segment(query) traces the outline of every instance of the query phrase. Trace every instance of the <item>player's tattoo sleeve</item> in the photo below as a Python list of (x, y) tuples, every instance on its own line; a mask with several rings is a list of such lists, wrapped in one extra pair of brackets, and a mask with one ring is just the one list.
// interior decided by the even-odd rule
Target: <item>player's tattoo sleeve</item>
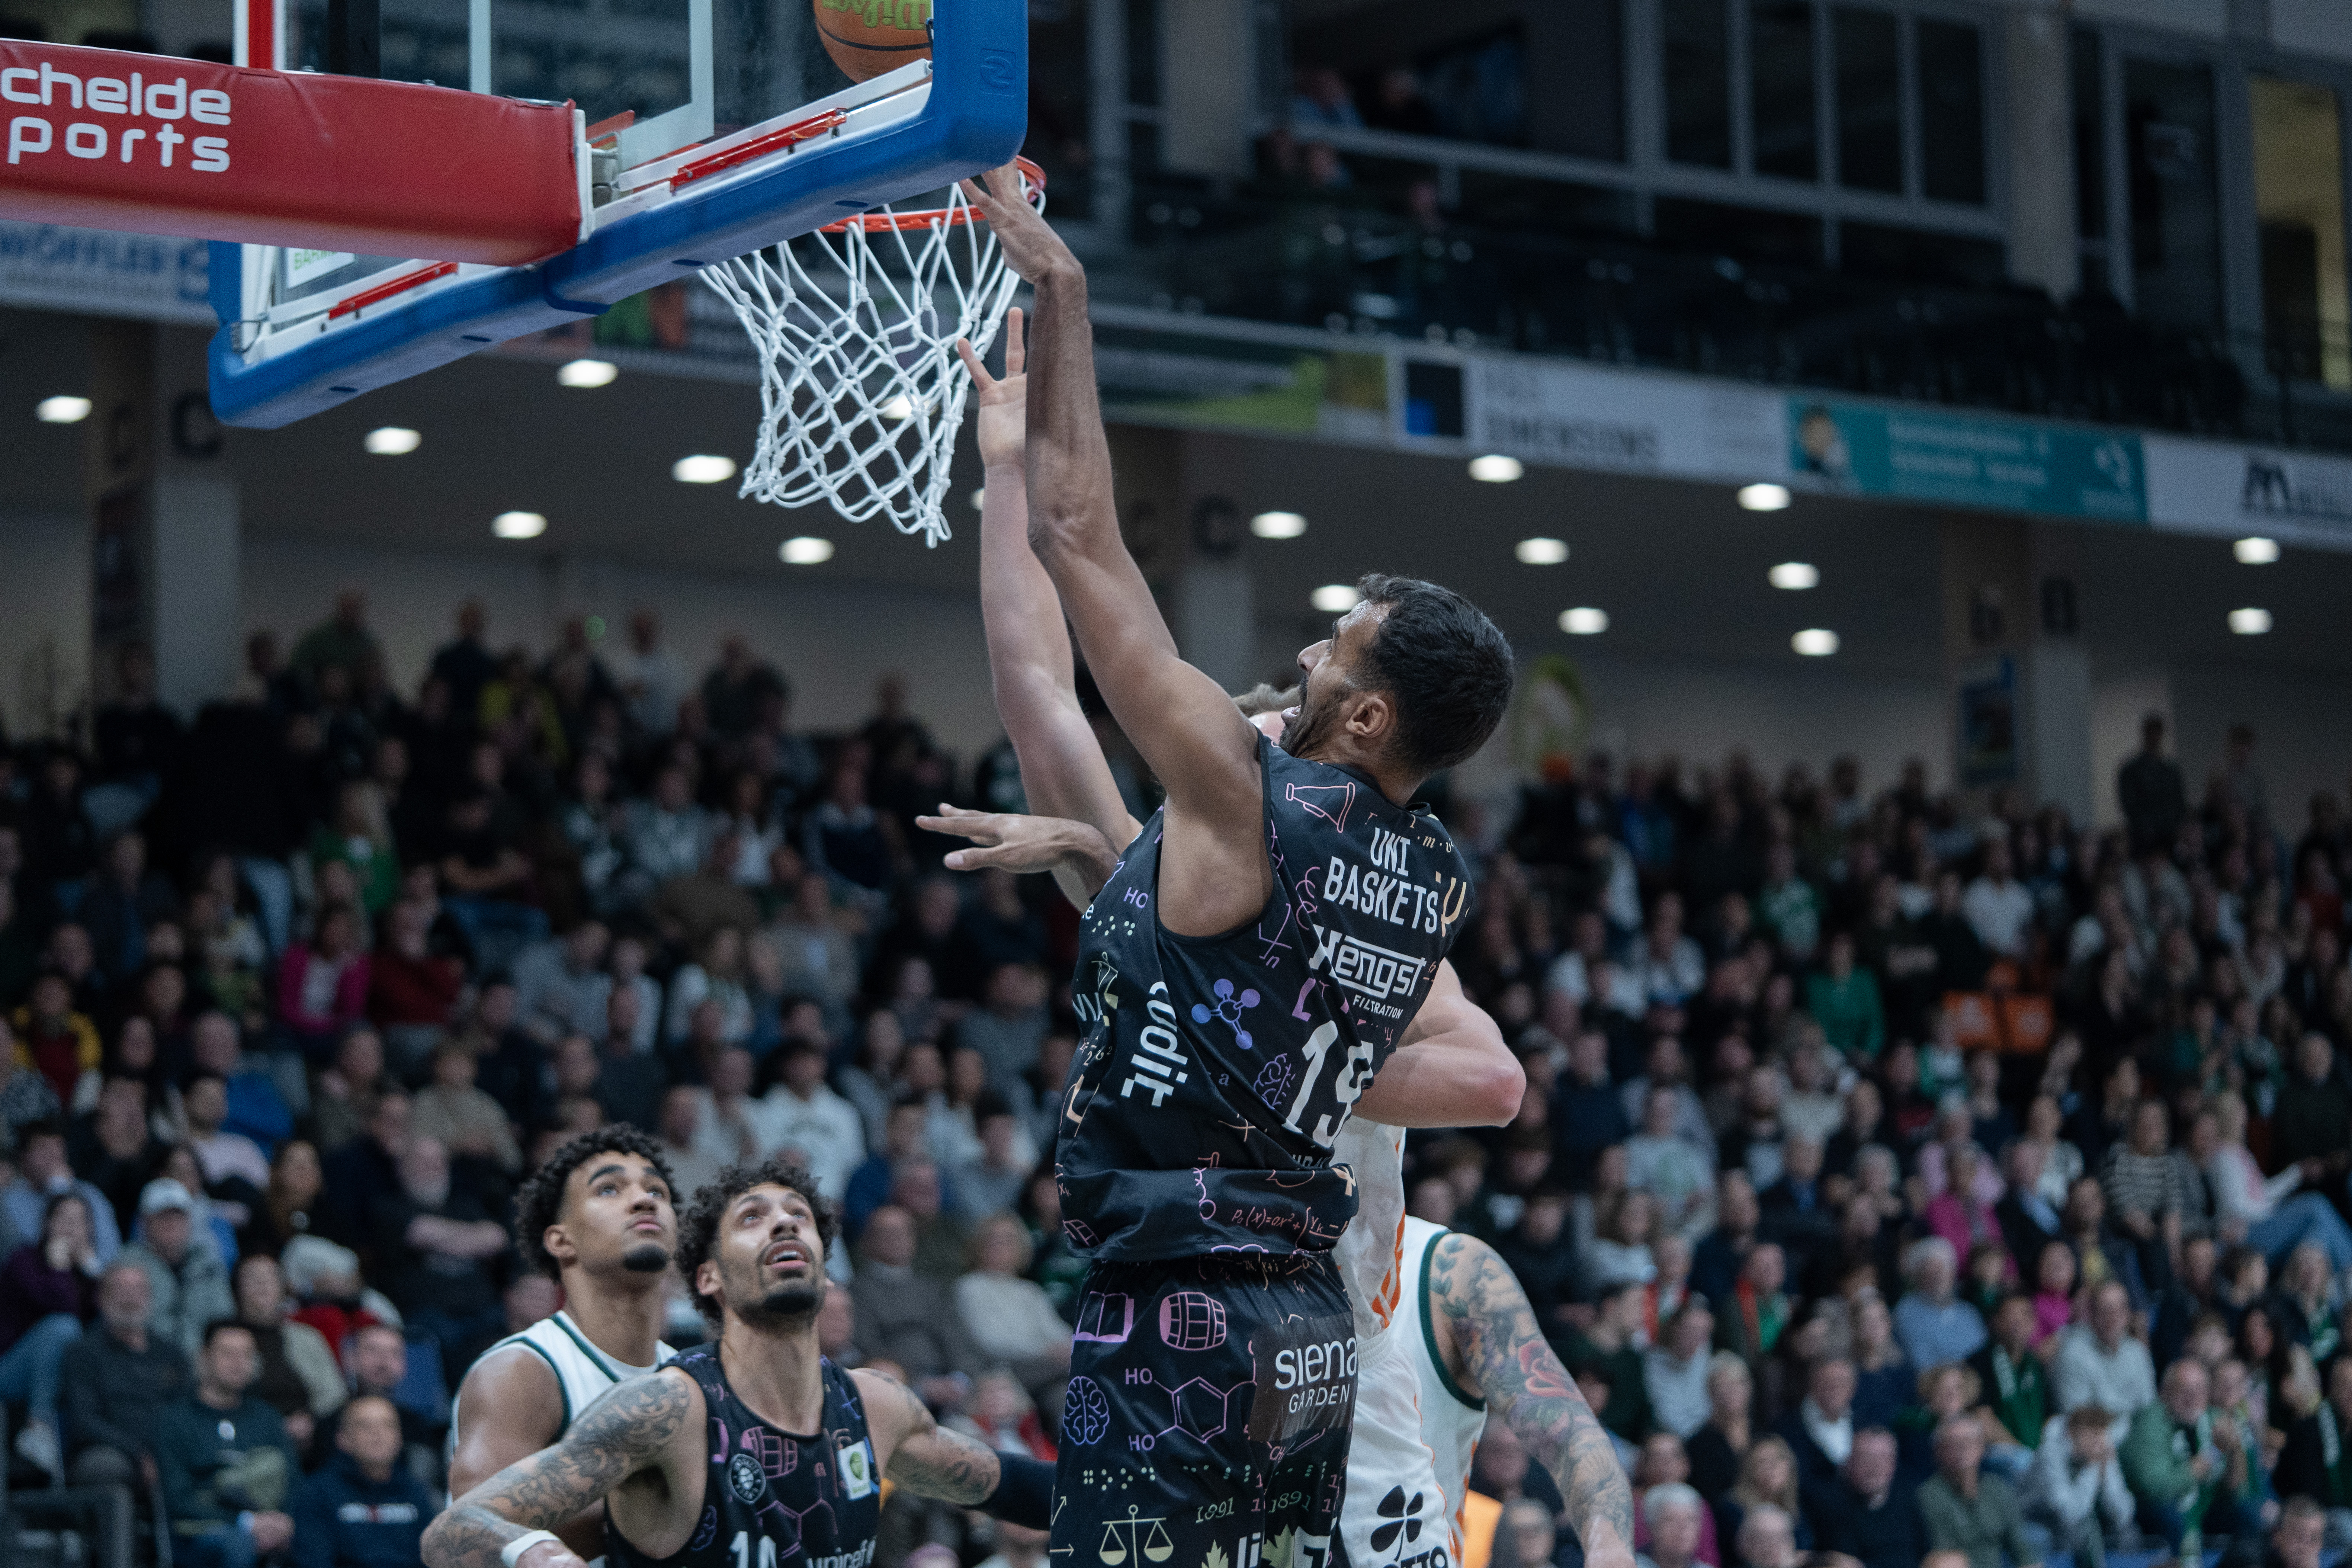
[(683, 1427), (694, 1396), (685, 1379), (658, 1372), (630, 1379), (614, 1387), (585, 1410), (554, 1446), (503, 1469), (456, 1501), (426, 1530), (422, 1552), (428, 1568), (501, 1568), (499, 1552), (508, 1542), (533, 1530), (550, 1529), (603, 1498), (629, 1476), (648, 1468)]
[[(1576, 1532), (1589, 1553), (1610, 1544), (1630, 1552), (1634, 1536), (1631, 1489), (1610, 1437), (1536, 1326), (1532, 1307), (1514, 1277), (1490, 1247), (1472, 1237), (1453, 1234), (1438, 1242), (1431, 1269), (1433, 1306), (1446, 1315), (1471, 1383), (1556, 1480)], [(1596, 1531), (1614, 1532), (1614, 1543), (1596, 1539)]]
[(981, 1504), (994, 1493), (1001, 1479), (997, 1454), (964, 1434), (940, 1427), (931, 1414), (911, 1392), (899, 1387), (896, 1392), (906, 1408), (907, 1429), (895, 1447), (885, 1470), (887, 1477), (922, 1496), (965, 1506)]

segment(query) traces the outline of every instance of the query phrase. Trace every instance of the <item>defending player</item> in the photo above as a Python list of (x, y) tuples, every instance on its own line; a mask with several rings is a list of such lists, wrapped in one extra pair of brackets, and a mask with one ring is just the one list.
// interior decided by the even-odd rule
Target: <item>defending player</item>
[[(559, 1281), (565, 1306), (551, 1317), (493, 1345), (467, 1370), (452, 1409), (449, 1491), (458, 1497), (507, 1466), (550, 1447), (600, 1395), (628, 1378), (649, 1372), (676, 1353), (659, 1339), (664, 1310), (663, 1284), (678, 1240), (674, 1184), (656, 1141), (622, 1124), (582, 1134), (564, 1144), (523, 1184), (516, 1198), (515, 1237), (526, 1263)], [(575, 1552), (593, 1561), (603, 1553), (603, 1506), (599, 1500), (557, 1531)]]
[(1036, 286), (1038, 315), (1027, 391), (1030, 537), (1112, 710), (1167, 788), (1167, 804), (1129, 847), (1083, 923), (1077, 1002), (1090, 1025), (1064, 1108), (1058, 1162), (1066, 1230), (1094, 1262), (1081, 1302), (1057, 1490), (1055, 1550), (1141, 1548), (1149, 1560), (1319, 1566), (1333, 1552), (1355, 1387), (1353, 1325), (1331, 1249), (1354, 1210), (1351, 1173), (1333, 1166), (1329, 1152), (1358, 1098), (1416, 1019), (1470, 899), (1467, 869), (1435, 820), (1406, 805), (1424, 776), (1476, 751), (1500, 719), (1512, 683), (1509, 647), (1486, 617), (1449, 591), (1409, 579), (1366, 578), (1364, 603), (1302, 657), (1303, 697), (1278, 750), (1244, 721), (1222, 689), (1182, 661), (1117, 530), (1080, 268), (1001, 171), (981, 201), (1010, 264)]
[(883, 1475), (921, 1495), (973, 1507), (1039, 1530), (1047, 1524), (1051, 1470), (1034, 1460), (1000, 1454), (935, 1424), (926, 1406), (900, 1384), (875, 1373), (840, 1371), (819, 1352), (814, 1324), (827, 1289), (823, 1264), (839, 1222), (806, 1173), (776, 1161), (756, 1167), (732, 1166), (698, 1194), (681, 1227), (677, 1261), (718, 1340), (615, 1387), (577, 1418), (555, 1446), (509, 1467), (455, 1502), (426, 1531), (423, 1556), (432, 1568), (577, 1568), (581, 1559), (549, 1530), (604, 1498), (607, 1560), (617, 1568), (866, 1568), (874, 1553)]

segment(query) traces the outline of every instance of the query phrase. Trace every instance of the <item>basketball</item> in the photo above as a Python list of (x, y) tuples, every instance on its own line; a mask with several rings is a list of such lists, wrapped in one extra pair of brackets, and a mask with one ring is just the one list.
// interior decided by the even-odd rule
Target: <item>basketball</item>
[(931, 58), (930, 21), (934, 0), (814, 0), (814, 16), (825, 49), (832, 59), (853, 80), (863, 82), (913, 61)]

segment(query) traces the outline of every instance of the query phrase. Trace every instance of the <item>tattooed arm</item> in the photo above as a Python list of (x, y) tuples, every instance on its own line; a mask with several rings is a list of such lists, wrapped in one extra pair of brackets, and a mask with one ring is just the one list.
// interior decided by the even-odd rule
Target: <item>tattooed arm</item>
[[(663, 1371), (632, 1378), (614, 1387), (587, 1408), (554, 1446), (508, 1467), (453, 1503), (425, 1532), (422, 1555), (428, 1568), (501, 1568), (500, 1552), (508, 1543), (533, 1531), (551, 1529), (613, 1493), (632, 1477), (667, 1468), (672, 1447), (683, 1437), (700, 1438), (701, 1394), (685, 1374)], [(524, 1554), (514, 1568), (571, 1568), (582, 1561), (559, 1542), (541, 1542)]]
[(866, 1404), (870, 1433), (882, 1473), (918, 1494), (968, 1507), (980, 1505), (995, 1494), (1001, 1480), (999, 1457), (994, 1451), (960, 1433), (940, 1428), (929, 1408), (908, 1389), (890, 1377), (858, 1370), (851, 1374)]
[(1435, 1327), (1447, 1371), (1465, 1390), (1479, 1394), (1502, 1416), (1555, 1479), (1591, 1568), (1632, 1568), (1634, 1531), (1631, 1490), (1611, 1440), (1537, 1327), (1531, 1306), (1515, 1278), (1490, 1247), (1468, 1236), (1454, 1234), (1438, 1241), (1430, 1272), (1427, 1320)]

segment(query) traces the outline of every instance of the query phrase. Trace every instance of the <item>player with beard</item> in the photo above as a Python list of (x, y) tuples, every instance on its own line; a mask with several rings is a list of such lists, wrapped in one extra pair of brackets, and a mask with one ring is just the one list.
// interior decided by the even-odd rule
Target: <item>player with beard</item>
[(1178, 653), (1148, 588), (1119, 537), (1095, 383), (1083, 270), (1000, 171), (979, 201), (1009, 262), (1038, 290), (1026, 393), (1028, 537), (1114, 716), (1166, 787), (1166, 805), (1127, 846), (1083, 921), (1075, 1001), (1087, 1026), (1063, 1107), (1056, 1157), (1066, 1236), (1089, 1261), (1065, 1410), (1053, 1550), (1141, 1549), (1148, 1560), (1316, 1568), (1335, 1553), (1356, 1387), (1356, 1334), (1334, 1248), (1355, 1209), (1355, 1174), (1330, 1152), (1355, 1106), (1430, 1004), (1470, 895), (1468, 868), (1434, 817), (1409, 804), (1423, 778), (1474, 753), (1498, 723), (1512, 688), (1511, 653), (1499, 630), (1458, 595), (1418, 580), (1373, 575), (1360, 584), (1363, 602), (1299, 658), (1307, 678), (1278, 748)]
[(601, 1498), (605, 1503), (605, 1558), (616, 1568), (868, 1568), (876, 1547), (882, 1476), (913, 1491), (1041, 1529), (1048, 1522), (1051, 1468), (939, 1428), (922, 1403), (896, 1380), (867, 1371), (842, 1372), (820, 1353), (815, 1325), (828, 1287), (822, 1265), (838, 1228), (838, 1215), (804, 1171), (772, 1160), (760, 1166), (730, 1166), (698, 1194), (681, 1226), (677, 1261), (716, 1341), (614, 1388), (576, 1418), (555, 1446), (508, 1467), (459, 1499), (425, 1532), (424, 1559), (433, 1568), (580, 1568), (582, 1559), (550, 1531)]
[[(678, 1240), (674, 1183), (657, 1142), (632, 1127), (620, 1125), (586, 1132), (561, 1146), (516, 1194), (514, 1230), (524, 1261), (561, 1284), (565, 1306), (551, 1317), (499, 1342), (477, 1360), (461, 1384), (451, 1413), (449, 1488), (455, 1496), (560, 1438), (579, 1413), (624, 1380), (649, 1372), (676, 1353), (659, 1339), (665, 1307), (663, 1283)], [(604, 1550), (601, 1501), (563, 1525), (559, 1533), (582, 1556), (595, 1559)]]

